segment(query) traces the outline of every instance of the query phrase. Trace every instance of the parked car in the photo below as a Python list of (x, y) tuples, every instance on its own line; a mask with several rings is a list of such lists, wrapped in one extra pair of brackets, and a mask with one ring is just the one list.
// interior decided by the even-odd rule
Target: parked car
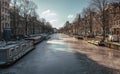
[(117, 35), (109, 35), (108, 39), (109, 41), (118, 42), (119, 40), (119, 36)]
[(92, 34), (87, 34), (87, 37), (89, 38), (93, 38), (96, 37)]
[(76, 35), (75, 38), (79, 39), (83, 39), (85, 37), (82, 35)]

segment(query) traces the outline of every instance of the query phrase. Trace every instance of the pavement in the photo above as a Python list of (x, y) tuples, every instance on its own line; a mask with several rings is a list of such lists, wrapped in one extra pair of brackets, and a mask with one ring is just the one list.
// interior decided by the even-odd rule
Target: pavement
[(86, 42), (82, 40), (78, 40), (76, 39), (63, 34), (53, 34), (52, 36), (51, 34), (51, 39), (44, 41), (43, 42), (38, 44), (35, 49), (25, 56), (18, 61), (14, 64), (8, 67), (0, 67), (0, 74), (120, 74), (120, 62), (120, 52), (104, 47), (95, 46)]

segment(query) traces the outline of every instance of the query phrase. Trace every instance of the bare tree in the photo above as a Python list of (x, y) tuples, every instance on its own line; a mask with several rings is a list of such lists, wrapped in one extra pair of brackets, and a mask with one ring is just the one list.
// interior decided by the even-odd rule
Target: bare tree
[(74, 29), (76, 34), (79, 34), (80, 31), (82, 26), (81, 25), (81, 15), (79, 14), (78, 13), (74, 21)]
[(94, 35), (93, 34), (93, 10), (92, 12), (91, 8), (86, 9), (88, 10), (88, 16), (89, 14), (88, 18), (89, 24), (90, 36)]
[(88, 21), (87, 16), (88, 18), (88, 12), (87, 8), (84, 8), (81, 14), (82, 14), (82, 19), (83, 17), (82, 22), (84, 30), (85, 36), (87, 36), (88, 30), (87, 31), (88, 27)]
[(37, 20), (38, 16), (37, 12), (36, 14), (37, 5), (32, 1), (30, 1), (30, 8), (29, 12), (31, 12), (28, 14), (32, 16), (29, 18), (30, 22), (28, 23), (32, 23), (32, 24), (33, 30), (32, 28), (33, 32), (32, 30), (33, 34), (35, 34), (35, 21)]
[(26, 34), (27, 36), (28, 32), (28, 21), (30, 20), (29, 17), (31, 17), (31, 14), (34, 15), (33, 12), (34, 14), (36, 6), (35, 3), (30, 0), (21, 0), (21, 15), (25, 18), (25, 22), (26, 28), (25, 26)]
[(46, 28), (46, 32), (48, 33), (52, 31), (52, 24), (51, 26), (50, 22), (46, 22), (46, 26), (45, 24)]
[(90, 37), (94, 37), (93, 30), (93, 22), (95, 11), (95, 10), (90, 4), (89, 7), (86, 8), (87, 16), (88, 18), (87, 22), (88, 20), (88, 26), (90, 33)]
[(42, 32), (45, 32), (45, 27), (46, 21), (43, 17), (41, 20), (42, 26)]
[(68, 29), (70, 25), (70, 22), (68, 21), (66, 21), (64, 25), (63, 29), (65, 33), (68, 33)]
[(17, 25), (19, 21), (18, 22), (19, 11), (21, 6), (20, 5), (20, 0), (11, 0), (10, 6), (11, 5), (12, 6), (12, 10), (10, 10), (10, 11), (12, 15), (10, 16), (14, 16), (13, 17), (14, 23), (13, 21), (14, 30), (13, 31), (16, 36), (16, 33)]
[(104, 42), (106, 37), (106, 29), (107, 23), (106, 25), (106, 20), (107, 16), (106, 18), (106, 12), (107, 6), (110, 0), (91, 0), (92, 4), (92, 6), (93, 4), (96, 9), (100, 14), (101, 21), (101, 25), (103, 30), (103, 38), (101, 42)]

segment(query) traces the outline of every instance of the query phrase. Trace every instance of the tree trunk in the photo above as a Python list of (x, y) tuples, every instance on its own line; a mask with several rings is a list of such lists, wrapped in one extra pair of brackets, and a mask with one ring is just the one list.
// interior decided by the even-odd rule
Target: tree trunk
[(105, 16), (105, 10), (103, 10), (102, 17), (102, 21), (103, 27), (102, 25), (103, 29), (103, 37), (102, 41), (105, 42), (106, 34), (106, 29)]

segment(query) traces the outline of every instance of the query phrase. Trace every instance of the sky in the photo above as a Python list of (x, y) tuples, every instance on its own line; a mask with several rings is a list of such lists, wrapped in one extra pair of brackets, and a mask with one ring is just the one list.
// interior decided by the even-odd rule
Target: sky
[(75, 18), (77, 14), (81, 13), (83, 9), (84, 8), (88, 6), (89, 4), (89, 0), (32, 0), (37, 4), (38, 8), (37, 6), (37, 12), (40, 17), (40, 18), (44, 18), (51, 23), (53, 27), (58, 28), (62, 27), (63, 25), (64, 27), (65, 22), (68, 21), (72, 22)]

